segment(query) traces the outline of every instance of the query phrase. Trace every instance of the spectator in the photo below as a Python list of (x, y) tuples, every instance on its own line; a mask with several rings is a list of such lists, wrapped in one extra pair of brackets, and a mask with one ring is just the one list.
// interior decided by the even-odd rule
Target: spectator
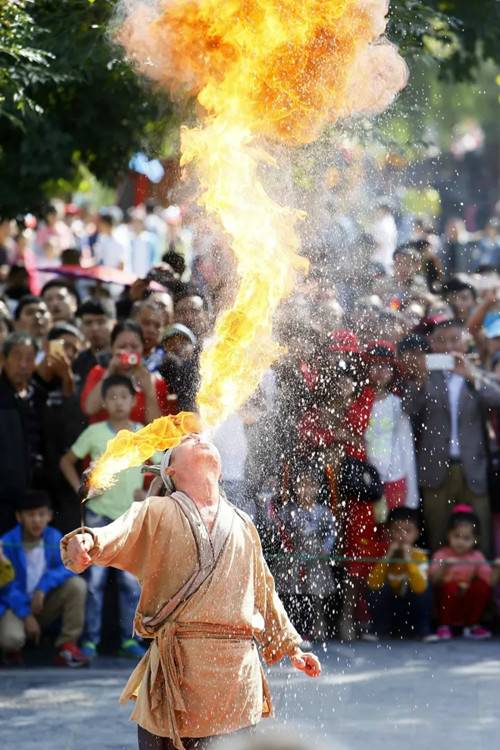
[(484, 267), (493, 268), (500, 272), (500, 234), (499, 232), (500, 222), (496, 217), (489, 220), (484, 229), (483, 236), (479, 243), (479, 268)]
[(372, 262), (381, 264), (387, 273), (391, 273), (393, 262), (393, 255), (397, 245), (398, 231), (391, 207), (385, 203), (381, 203), (376, 211), (375, 216), (370, 229), (370, 233), (374, 241), (376, 246), (371, 258)]
[(314, 640), (326, 638), (327, 622), (331, 614), (331, 604), (336, 589), (330, 557), (333, 553), (336, 535), (334, 519), (331, 510), (324, 502), (322, 480), (318, 471), (306, 466), (298, 469), (293, 486), (292, 497), (279, 512), (274, 512), (272, 517), (281, 541), (279, 568), (277, 586), (294, 624), (305, 639)]
[(111, 359), (107, 367), (99, 364), (95, 365), (89, 373), (81, 394), (81, 405), (83, 413), (88, 416), (90, 422), (105, 421), (108, 417), (107, 410), (103, 408), (101, 387), (103, 379), (114, 374), (124, 374), (132, 378), (136, 389), (136, 398), (131, 418), (134, 422), (147, 423), (176, 407), (175, 403), (168, 400), (168, 388), (165, 380), (156, 373), (150, 373), (143, 362), (144, 342), (141, 328), (134, 321), (126, 321), (115, 325), (111, 335)]
[(74, 374), (73, 364), (81, 348), (83, 337), (78, 329), (68, 324), (61, 323), (51, 329), (48, 336), (48, 352), (38, 367), (35, 377), (47, 392), (47, 397), (42, 409), (42, 429), (44, 449), (44, 462), (48, 488), (52, 497), (56, 527), (65, 534), (75, 528), (80, 522), (79, 502), (76, 496), (70, 490), (59, 469), (60, 458), (68, 449), (86, 425), (86, 421), (80, 409), (78, 382), (78, 375)]
[(63, 322), (74, 323), (79, 300), (78, 294), (72, 285), (65, 281), (60, 279), (51, 279), (43, 285), (40, 295), (48, 309), (52, 319), (56, 323)]
[(47, 209), (44, 214), (42, 223), (36, 235), (36, 245), (37, 253), (41, 258), (45, 254), (43, 249), (50, 246), (53, 250), (55, 257), (60, 257), (62, 251), (75, 245), (75, 240), (71, 231), (67, 225), (59, 218), (58, 211), (54, 205), (50, 205)]
[(173, 323), (174, 309), (173, 299), (170, 293), (166, 291), (152, 291), (149, 297), (149, 300), (162, 310), (163, 315), (162, 326), (163, 329), (168, 327)]
[(148, 273), (153, 266), (159, 259), (159, 243), (156, 235), (152, 232), (146, 229), (144, 222), (144, 213), (137, 209), (131, 211), (127, 237), (130, 264), (130, 271), (141, 278), (146, 277)]
[(162, 376), (169, 385), (169, 389), (176, 397), (176, 406), (179, 411), (191, 411), (196, 410), (196, 394), (199, 383), (199, 352), (195, 335), (186, 326), (176, 323), (167, 327), (162, 336), (162, 345), (165, 353), (159, 371)]
[(5, 283), (4, 290), (4, 297), (8, 306), (10, 311), (12, 312), (21, 298), (31, 294), (31, 281), (28, 269), (23, 265), (16, 263), (10, 267)]
[[(419, 503), (413, 437), (410, 421), (402, 409), (401, 399), (393, 391), (396, 375), (397, 362), (393, 345), (383, 341), (376, 341), (367, 345), (364, 355), (367, 371), (368, 386), (373, 403), (365, 436), (368, 461), (375, 466), (384, 485), (384, 501), (387, 510), (402, 506), (418, 507)], [(385, 508), (382, 516), (378, 516), (379, 522), (384, 520)]]
[(96, 264), (112, 268), (124, 269), (126, 265), (125, 261), (126, 257), (126, 249), (124, 245), (120, 243), (113, 233), (114, 221), (113, 214), (104, 211), (99, 214), (97, 221), (96, 234), (93, 240), (93, 249), (94, 259)]
[(14, 316), (15, 322), (15, 330), (18, 332), (24, 332), (31, 336), (40, 348), (46, 340), (51, 323), (51, 317), (45, 302), (38, 297), (31, 295), (26, 295), (21, 298), (15, 310)]
[(15, 498), (28, 489), (47, 486), (43, 462), (44, 452), (42, 425), (42, 411), (46, 398), (46, 392), (32, 379), (35, 372), (37, 347), (33, 339), (26, 333), (13, 333), (4, 342), (2, 353), (2, 370), (0, 378), (0, 534), (14, 525)]
[(55, 642), (57, 653), (54, 662), (57, 666), (82, 667), (88, 662), (76, 644), (83, 629), (86, 588), (84, 580), (70, 572), (62, 563), (59, 550), (59, 543), (62, 537), (59, 531), (49, 525), (52, 518), (49, 496), (39, 491), (29, 491), (20, 495), (16, 513), (17, 525), (2, 537), (5, 552), (12, 562), (15, 572), (15, 580), (0, 592), (0, 609), (3, 613), (0, 619), (0, 647), (8, 664), (22, 664), (22, 650), (27, 640), (33, 640), (38, 646), (43, 628), (62, 618), (61, 628)]
[(161, 307), (148, 299), (144, 301), (135, 303), (132, 312), (132, 319), (138, 324), (141, 329), (144, 343), (144, 350), (143, 355), (145, 365), (150, 372), (157, 371), (163, 359), (164, 351), (160, 344), (161, 340), (161, 334), (164, 317), (164, 313)]
[[(91, 425), (79, 437), (60, 461), (61, 471), (76, 494), (80, 486), (80, 478), (75, 467), (76, 462), (88, 457), (94, 462), (106, 449), (107, 443), (121, 430), (138, 431), (143, 425), (130, 420), (136, 395), (132, 381), (123, 374), (114, 374), (104, 379), (102, 385), (102, 400), (108, 415), (107, 421)], [(124, 513), (134, 501), (142, 501), (145, 497), (142, 472), (138, 467), (128, 469), (120, 473), (115, 484), (97, 497), (89, 500), (85, 508), (85, 523), (91, 527), (101, 527), (110, 523)], [(88, 592), (84, 639), (82, 645), (83, 653), (90, 658), (95, 658), (101, 638), (101, 625), (104, 591), (109, 571), (104, 567), (92, 566), (88, 574)], [(120, 612), (121, 654), (141, 658), (145, 652), (142, 646), (132, 637), (134, 616), (141, 589), (136, 579), (125, 571), (118, 571), (118, 584), (120, 596)]]
[(386, 561), (378, 563), (374, 566), (368, 578), (368, 586), (371, 591), (369, 598), (373, 616), (373, 625), (371, 631), (363, 638), (374, 641), (392, 634), (411, 636), (428, 641), (435, 640), (431, 633), (432, 595), (427, 576), (428, 563), (426, 553), (414, 546), (420, 534), (417, 511), (409, 508), (400, 507), (391, 509), (387, 522), (389, 537), (389, 546), (385, 555)]
[(195, 291), (187, 290), (176, 298), (174, 308), (174, 322), (183, 324), (193, 332), (200, 344), (208, 333), (209, 327), (209, 320), (208, 313), (203, 298)]
[(107, 356), (111, 356), (110, 339), (112, 330), (115, 324), (115, 310), (112, 302), (104, 299), (96, 300), (86, 299), (78, 309), (78, 316), (81, 322), (81, 331), (89, 346), (79, 353), (73, 364), (73, 370), (79, 377), (80, 387), (84, 384), (91, 369)]
[(433, 556), (430, 571), (430, 578), (436, 589), (438, 605), (438, 626), (437, 634), (440, 639), (448, 640), (453, 636), (451, 627), (464, 627), (463, 637), (479, 640), (491, 637), (491, 633), (480, 624), (485, 608), (491, 597), (491, 587), (493, 580), (498, 577), (498, 564), (494, 575), (483, 554), (476, 548), (479, 538), (479, 518), (473, 511), (472, 507), (465, 504), (457, 504), (449, 517), (447, 538), (448, 544), (438, 549)]
[(465, 326), (476, 305), (477, 299), (476, 291), (472, 285), (463, 281), (458, 278), (452, 278), (443, 283), (442, 290), (444, 298), (452, 307), (455, 319), (458, 320)]
[(466, 270), (468, 261), (466, 257), (467, 253), (467, 245), (469, 241), (469, 235), (466, 228), (464, 220), (459, 217), (454, 217), (449, 219), (446, 225), (441, 250), (441, 258), (445, 273), (449, 276)]
[(11, 220), (0, 216), (0, 283), (4, 282), (8, 276), (10, 263), (10, 257), (13, 243), (12, 240), (12, 235)]
[(2, 346), (7, 337), (13, 332), (13, 323), (7, 308), (0, 303), (0, 351)]
[(374, 284), (373, 290), (391, 309), (399, 309), (407, 304), (412, 297), (423, 293), (426, 289), (425, 281), (421, 273), (421, 256), (414, 244), (410, 242), (396, 248), (393, 255), (393, 270), (391, 276), (386, 276)]
[(453, 367), (419, 374), (417, 379), (406, 387), (403, 402), (408, 414), (421, 423), (417, 457), (420, 483), (423, 489), (423, 508), (426, 536), (433, 552), (445, 542), (448, 519), (455, 503), (465, 501), (472, 505), (481, 522), (481, 547), (486, 553), (489, 549), (490, 511), (487, 490), (487, 458), (484, 431), (483, 408), (500, 406), (500, 384), (477, 379), (465, 355), (466, 343), (463, 327), (458, 320), (438, 322), (430, 336), (433, 352), (452, 355)]

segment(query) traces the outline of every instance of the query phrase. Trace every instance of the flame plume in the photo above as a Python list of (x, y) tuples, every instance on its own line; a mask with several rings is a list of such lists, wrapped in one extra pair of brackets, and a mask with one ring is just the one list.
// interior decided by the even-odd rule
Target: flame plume
[(270, 158), (257, 144), (257, 135), (294, 146), (316, 139), (326, 123), (351, 114), (384, 109), (406, 82), (407, 70), (395, 47), (381, 37), (386, 25), (387, 2), (380, 0), (168, 0), (147, 5), (130, 3), (120, 34), (121, 41), (140, 69), (149, 77), (178, 96), (195, 95), (202, 110), (202, 126), (181, 131), (182, 164), (195, 164), (202, 189), (200, 200), (209, 213), (216, 215), (230, 239), (237, 260), (240, 286), (232, 309), (223, 313), (217, 323), (213, 343), (202, 354), (198, 404), (203, 422), (209, 427), (217, 424), (243, 404), (255, 389), (263, 373), (280, 352), (271, 337), (272, 318), (278, 304), (291, 290), (296, 270), (302, 262), (298, 255), (299, 243), (294, 227), (299, 213), (275, 203), (265, 192), (258, 176), (258, 167)]
[(241, 407), (256, 388), (265, 370), (281, 352), (272, 339), (272, 317), (281, 300), (292, 290), (296, 270), (306, 262), (298, 255), (299, 243), (295, 228), (300, 213), (270, 199), (258, 177), (259, 167), (271, 159), (259, 142), (264, 138), (292, 146), (314, 141), (325, 125), (352, 114), (382, 111), (407, 82), (407, 69), (396, 48), (383, 37), (388, 7), (386, 0), (148, 0), (123, 0), (123, 12), (118, 37), (132, 60), (144, 74), (177, 97), (197, 97), (201, 126), (181, 131), (182, 164), (195, 165), (201, 186), (200, 203), (217, 218), (231, 240), (240, 280), (235, 302), (217, 321), (213, 341), (201, 356), (201, 383), (197, 400), (203, 424), (210, 428)]

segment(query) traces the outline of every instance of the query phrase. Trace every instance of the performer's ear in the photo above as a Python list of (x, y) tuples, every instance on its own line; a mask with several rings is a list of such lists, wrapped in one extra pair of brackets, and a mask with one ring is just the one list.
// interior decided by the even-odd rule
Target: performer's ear
[(169, 466), (165, 471), (163, 475), (163, 479), (167, 493), (171, 494), (171, 493), (175, 491), (175, 487), (173, 479), (175, 473), (175, 469), (173, 467)]

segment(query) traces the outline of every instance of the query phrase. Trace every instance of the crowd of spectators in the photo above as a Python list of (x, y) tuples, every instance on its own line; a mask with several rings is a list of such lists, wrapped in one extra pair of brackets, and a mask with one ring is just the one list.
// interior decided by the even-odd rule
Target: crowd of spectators
[[(224, 489), (229, 499), (254, 518), (279, 592), (305, 641), (332, 637), (376, 639), (391, 635), (435, 641), (454, 637), (487, 638), (498, 625), (500, 557), (500, 232), (495, 212), (484, 228), (470, 233), (458, 217), (449, 221), (441, 235), (428, 220), (401, 214), (382, 202), (363, 226), (350, 222), (350, 235), (339, 249), (333, 232), (325, 231), (319, 244), (303, 243), (312, 265), (275, 315), (275, 336), (287, 351), (266, 373), (251, 400), (215, 430), (213, 438), (221, 453)], [(210, 339), (216, 317), (231, 301), (237, 279), (226, 243), (193, 209), (149, 204), (131, 209), (126, 216), (115, 206), (93, 213), (74, 204), (51, 205), (43, 216), (0, 220), (0, 534), (0, 646), (5, 663), (20, 663), (26, 640), (37, 642), (55, 624), (56, 663), (77, 667), (95, 657), (101, 643), (107, 571), (96, 567), (80, 578), (63, 569), (57, 550), (60, 536), (82, 523), (78, 492), (83, 472), (120, 428), (135, 430), (159, 416), (196, 408), (200, 353)], [(128, 469), (113, 488), (86, 504), (83, 521), (90, 527), (107, 524), (146, 495), (151, 475)], [(119, 606), (113, 610), (121, 654), (138, 659), (146, 646), (132, 636), (132, 620), (138, 596), (138, 581), (121, 571), (113, 578)]]

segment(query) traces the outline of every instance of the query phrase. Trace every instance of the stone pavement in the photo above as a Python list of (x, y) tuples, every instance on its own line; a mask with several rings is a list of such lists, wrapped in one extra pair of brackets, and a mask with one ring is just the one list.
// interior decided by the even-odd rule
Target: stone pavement
[[(350, 645), (333, 642), (316, 650), (323, 655), (324, 671), (320, 680), (313, 681), (293, 672), (286, 664), (271, 669), (271, 684), (279, 722), (301, 736), (312, 740), (311, 747), (338, 750), (442, 750), (497, 750), (500, 746), (500, 641), (472, 643), (457, 640), (448, 644), (427, 645), (396, 642), (378, 645), (359, 643)], [(6, 750), (135, 750), (135, 727), (128, 719), (130, 707), (118, 705), (118, 697), (130, 670), (130, 663), (119, 659), (101, 658), (89, 669), (72, 671), (46, 667), (27, 669), (0, 669), (0, 749)]]

